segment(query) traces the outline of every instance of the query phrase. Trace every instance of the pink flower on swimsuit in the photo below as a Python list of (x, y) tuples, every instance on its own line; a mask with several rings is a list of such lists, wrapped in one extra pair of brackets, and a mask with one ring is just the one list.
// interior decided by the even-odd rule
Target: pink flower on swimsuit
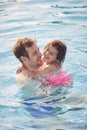
[(52, 86), (63, 85), (67, 86), (70, 85), (72, 82), (72, 76), (70, 74), (66, 74), (68, 73), (64, 70), (62, 70), (62, 72), (58, 74), (53, 75), (51, 74), (46, 76), (45, 79), (45, 84), (48, 85), (54, 85)]

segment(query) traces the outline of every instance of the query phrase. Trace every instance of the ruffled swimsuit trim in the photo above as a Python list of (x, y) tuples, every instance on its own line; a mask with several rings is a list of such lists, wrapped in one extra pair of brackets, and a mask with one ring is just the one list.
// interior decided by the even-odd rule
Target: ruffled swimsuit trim
[[(48, 85), (55, 86), (62, 85), (69, 86), (72, 82), (72, 75), (70, 74), (68, 74), (68, 72), (64, 70), (63, 70), (58, 74), (49, 74), (44, 77), (43, 77), (42, 81), (45, 85), (50, 86)], [(40, 78), (40, 80), (41, 80), (41, 79)]]

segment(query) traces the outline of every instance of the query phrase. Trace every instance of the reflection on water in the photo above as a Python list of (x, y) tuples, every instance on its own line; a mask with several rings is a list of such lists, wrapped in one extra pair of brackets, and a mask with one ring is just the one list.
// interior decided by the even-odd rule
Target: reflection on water
[(28, 1), (26, 0), (0, 0), (1, 3), (10, 2), (19, 2)]
[[(50, 1), (46, 0), (39, 1), (35, 0), (0, 0), (0, 26), (1, 24), (0, 31), (0, 73), (1, 71), (0, 81), (0, 129), (11, 130), (70, 130), (86, 130), (87, 126), (87, 79), (86, 81), (87, 74), (87, 49), (86, 51), (87, 46), (86, 44), (87, 36), (86, 31), (87, 33), (87, 4), (85, 0), (81, 1), (82, 0), (73, 1), (75, 0), (67, 0), (63, 1), (59, 0)], [(15, 77), (15, 72), (20, 62), (16, 60), (12, 52), (12, 48), (17, 39), (23, 37), (27, 37), (36, 38), (41, 51), (43, 51), (44, 46), (46, 45), (49, 40), (54, 39), (60, 39), (66, 43), (68, 49), (65, 61), (63, 67), (71, 73), (73, 74), (73, 85), (67, 88), (62, 87), (57, 89), (50, 94), (46, 95), (35, 96), (30, 93), (23, 95), (22, 90), (15, 82), (14, 75)]]

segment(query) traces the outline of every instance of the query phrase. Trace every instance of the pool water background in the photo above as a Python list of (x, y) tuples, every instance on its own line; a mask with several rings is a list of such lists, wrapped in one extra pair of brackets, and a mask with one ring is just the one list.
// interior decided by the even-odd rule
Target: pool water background
[[(0, 74), (1, 72), (0, 79), (0, 129), (3, 130), (74, 130), (87, 130), (87, 42), (86, 44), (87, 36), (87, 0), (80, 1), (82, 0), (63, 0), (65, 1), (57, 0), (49, 0), (51, 1), (45, 0), (0, 0)], [(66, 58), (63, 67), (70, 72), (73, 76), (73, 85), (69, 87), (66, 91), (60, 88), (54, 94), (45, 96), (35, 97), (29, 97), (25, 99), (21, 99), (21, 94), (20, 92), (21, 88), (19, 88), (15, 82), (15, 72), (17, 68), (20, 63), (14, 56), (12, 52), (12, 48), (14, 44), (18, 38), (22, 38), (27, 37), (36, 38), (41, 51), (43, 51), (44, 46), (52, 39), (59, 39), (65, 42), (68, 48)]]

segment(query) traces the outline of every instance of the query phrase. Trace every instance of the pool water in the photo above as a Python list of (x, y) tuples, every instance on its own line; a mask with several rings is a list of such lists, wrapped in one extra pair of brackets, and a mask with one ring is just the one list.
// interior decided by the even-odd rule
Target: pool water
[[(0, 74), (1, 72), (0, 79), (0, 130), (86, 130), (87, 128), (87, 42), (87, 1), (85, 0), (63, 0), (65, 1), (57, 0), (0, 0)], [(14, 45), (18, 38), (22, 38), (24, 37), (37, 38), (39, 49), (42, 51), (44, 47), (50, 40), (59, 39), (66, 43), (68, 49), (65, 61), (62, 67), (70, 72), (73, 76), (73, 85), (66, 89), (61, 87), (56, 90), (52, 93), (48, 95), (33, 96), (29, 95), (23, 97), (23, 95), (20, 87), (16, 84), (15, 79), (15, 74), (16, 70), (20, 63), (14, 56), (12, 50), (13, 45)]]

